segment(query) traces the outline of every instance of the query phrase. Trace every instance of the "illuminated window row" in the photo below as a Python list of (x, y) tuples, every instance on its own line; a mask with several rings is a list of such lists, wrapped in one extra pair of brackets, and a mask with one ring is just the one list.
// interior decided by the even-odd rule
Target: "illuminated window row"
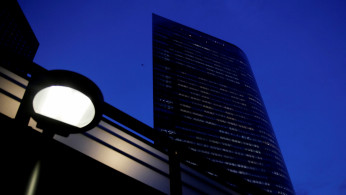
[[(233, 117), (238, 115), (225, 112), (223, 112), (217, 109), (215, 109), (211, 111), (210, 110), (208, 107), (209, 106), (203, 106), (204, 109), (196, 109), (200, 111), (198, 112), (203, 112), (208, 114), (212, 116), (216, 116), (217, 117), (216, 120), (225, 124), (229, 124), (228, 123), (227, 121), (231, 120), (232, 121), (243, 124), (244, 125), (250, 125), (252, 124), (243, 120), (244, 119), (246, 119), (243, 117), (235, 118)], [(240, 119), (238, 118), (242, 118)]]
[(224, 133), (228, 135), (232, 135), (233, 136), (230, 138), (222, 136), (220, 136), (220, 140), (221, 139), (229, 141), (232, 141), (230, 142), (234, 141), (234, 138), (233, 137), (237, 137), (248, 141), (241, 142), (248, 146), (254, 147), (255, 148), (259, 148), (259, 145), (255, 144), (251, 144), (249, 141), (255, 142), (256, 143), (260, 143), (262, 142), (261, 139), (256, 139), (253, 137), (241, 135), (237, 133), (238, 134), (230, 133), (232, 132), (227, 132), (220, 130), (219, 131), (219, 132)]
[[(223, 129), (227, 129), (227, 131), (223, 130), (219, 130), (219, 132), (227, 135), (236, 136), (243, 139), (254, 141), (262, 144), (261, 137), (259, 136), (255, 133), (248, 131), (239, 130), (239, 129), (229, 126)], [(237, 133), (236, 134), (229, 131), (230, 130)], [(245, 136), (246, 135), (248, 136)]]
[(275, 188), (276, 187), (282, 190), (283, 190), (287, 191), (285, 192), (279, 191), (278, 190), (278, 194), (288, 195), (286, 192), (291, 192), (293, 194), (295, 193), (293, 192), (289, 189), (284, 186), (277, 184), (275, 184)]
[[(219, 58), (213, 59), (209, 58), (204, 55), (196, 55), (191, 53), (189, 54), (185, 53), (185, 55), (190, 57), (201, 61), (202, 62), (209, 68), (214, 69), (219, 72), (224, 73), (222, 72), (228, 73), (224, 75), (233, 79), (240, 80), (236, 77), (238, 77), (234, 70), (230, 68), (229, 67), (224, 65), (226, 63), (223, 63), (219, 62), (221, 61), (215, 60)], [(210, 66), (208, 63), (204, 63), (205, 62), (210, 62)], [(221, 63), (222, 65), (222, 66), (220, 65)]]
[(264, 172), (264, 170), (260, 170), (257, 168), (250, 166), (246, 166), (248, 165), (241, 164), (230, 162), (225, 161), (221, 159), (217, 159), (213, 158), (215, 159), (210, 159), (211, 161), (216, 162), (220, 164), (221, 164), (225, 165), (239, 168), (248, 170), (252, 170), (258, 172)]
[[(213, 154), (214, 155), (219, 153), (216, 152), (212, 152), (209, 148), (208, 150), (204, 150), (200, 148), (197, 148), (191, 147), (191, 151), (192, 150), (196, 152), (202, 153), (208, 155), (209, 157)], [(239, 155), (242, 154), (242, 153), (234, 151), (231, 152), (231, 153)], [(218, 159), (214, 158), (216, 157), (209, 159), (213, 161), (217, 160)], [(220, 163), (224, 164), (224, 160), (220, 160), (219, 159)], [(213, 147), (215, 148), (210, 148), (216, 150), (219, 148)], [(220, 156), (222, 155), (220, 152)]]
[(282, 172), (286, 172), (284, 171), (285, 167), (281, 162), (277, 161), (275, 161), (275, 164), (278, 165), (278, 168), (276, 168)]
[(184, 139), (176, 138), (175, 137), (175, 141), (176, 141), (189, 144), (195, 145), (196, 143), (193, 141)]
[(285, 179), (288, 179), (286, 175), (278, 172), (276, 171), (271, 172), (275, 175), (279, 176)]
[(258, 91), (248, 84), (244, 84), (244, 86), (252, 90), (253, 92), (258, 93)]
[(252, 98), (256, 100), (257, 101), (262, 103), (262, 100), (259, 94), (259, 92), (255, 92), (247, 91), (246, 94), (247, 96)]
[(283, 163), (284, 163), (282, 158), (280, 154), (279, 153), (280, 157), (277, 155), (273, 155), (274, 157), (277, 161), (276, 162), (280, 163), (283, 168), (284, 168)]
[(243, 82), (250, 85), (255, 85), (256, 83), (255, 79), (247, 72), (245, 72), (241, 71), (240, 75), (242, 82)]
[(248, 163), (260, 166), (261, 166), (265, 165), (261, 162), (257, 161), (247, 160)]
[[(234, 149), (234, 148), (233, 149), (229, 149), (222, 147), (218, 147), (211, 145), (208, 147), (211, 149), (213, 149), (222, 153), (223, 152), (225, 152), (229, 154), (233, 154), (236, 155), (250, 158), (255, 159), (262, 160), (262, 157), (252, 154), (248, 153), (244, 153)], [(209, 141), (205, 138), (199, 137), (195, 137), (199, 140), (206, 141), (206, 142)], [(203, 153), (207, 152), (210, 152), (210, 150), (206, 151)], [(195, 149), (199, 151), (201, 150), (199, 149)], [(238, 149), (242, 150), (241, 148)], [(236, 146), (232, 146), (234, 147), (235, 147)]]
[[(238, 84), (240, 84), (237, 77), (232, 76), (229, 74), (225, 74), (225, 71), (218, 68), (212, 65), (205, 63), (205, 60), (192, 56), (188, 54), (183, 54), (179, 51), (175, 50), (173, 51), (178, 53), (172, 54), (175, 56), (181, 58), (181, 61), (183, 61), (185, 66), (186, 65), (188, 61), (189, 62), (193, 64), (198, 64), (203, 65), (201, 66), (206, 68), (202, 70), (199, 71), (204, 72), (206, 72), (211, 75), (219, 77), (224, 78), (229, 81)], [(199, 68), (195, 66), (194, 69)], [(179, 53), (181, 54), (176, 54)], [(187, 66), (190, 67), (192, 66)]]
[[(171, 69), (171, 67), (166, 65), (164, 65), (158, 62), (156, 62), (156, 66), (154, 68), (155, 71), (154, 72), (155, 75), (159, 76), (164, 74), (168, 74)], [(158, 73), (155, 72), (158, 71)], [(156, 60), (155, 58), (154, 60)], [(155, 76), (154, 78), (156, 78)]]
[[(237, 114), (242, 112), (236, 112), (236, 111), (232, 112), (226, 111), (224, 109), (225, 107), (221, 105), (215, 104), (209, 104), (216, 106), (213, 108), (207, 105), (203, 105), (198, 103), (193, 103), (195, 102), (191, 103), (200, 107), (202, 107), (209, 110), (211, 112), (215, 114), (219, 117), (223, 118), (227, 117), (225, 118), (232, 120), (245, 124), (251, 124), (242, 120), (245, 119), (246, 119), (245, 116), (239, 114)], [(237, 117), (237, 119), (236, 119), (232, 117)], [(231, 109), (230, 107), (229, 109)], [(233, 111), (233, 109), (231, 110)]]
[[(217, 58), (220, 58), (228, 62), (233, 65), (232, 68), (237, 68), (234, 70), (239, 71), (239, 68), (237, 67), (242, 67), (237, 64), (242, 64), (243, 67), (244, 63), (240, 63), (240, 60), (229, 55), (226, 55), (222, 53), (218, 54), (220, 55), (213, 55)], [(248, 66), (247, 64), (244, 65)]]
[[(209, 93), (208, 91), (212, 92), (212, 95), (218, 98), (221, 98), (227, 101), (231, 101), (230, 100), (243, 105), (244, 106), (245, 106), (243, 102), (245, 102), (245, 99), (237, 97), (239, 95), (235, 96), (236, 93), (229, 91), (225, 89), (221, 89), (214, 87), (216, 86), (211, 86), (208, 84), (198, 82), (200, 83), (197, 83), (192, 79), (189, 78), (184, 75), (184, 77), (179, 75), (178, 76), (178, 82), (181, 82), (189, 85), (196, 86), (195, 89), (196, 90), (199, 88), (204, 89), (200, 91), (203, 92)], [(240, 101), (241, 102), (236, 102), (235, 99)], [(220, 95), (215, 95), (218, 94)], [(224, 93), (225, 92), (227, 93)], [(233, 95), (230, 95), (231, 94)]]
[(270, 189), (264, 188), (262, 189), (271, 194), (274, 192)]
[[(246, 106), (245, 99), (239, 98), (235, 96), (225, 93), (222, 93), (221, 90), (217, 91), (218, 90), (211, 89), (201, 86), (199, 87), (202, 88), (206, 90), (211, 90), (209, 91), (214, 92), (210, 95), (217, 98), (220, 98), (227, 102), (238, 104), (242, 106)], [(218, 94), (220, 95), (217, 95)], [(240, 101), (237, 101), (238, 100)]]
[(235, 139), (230, 139), (229, 141), (236, 143), (245, 145), (250, 146), (255, 148), (259, 148), (259, 146), (255, 144), (251, 144), (250, 142), (243, 142), (239, 140)]
[(155, 105), (168, 110), (173, 110), (174, 107), (170, 105), (163, 103), (159, 103)]
[(210, 117), (207, 117), (197, 112), (195, 112), (188, 110), (184, 109), (180, 108), (182, 109), (178, 109), (182, 112), (187, 113), (191, 115), (194, 115), (200, 117), (211, 119)]
[[(191, 42), (195, 43), (195, 42), (199, 40), (202, 41), (203, 39), (203, 43), (210, 44), (216, 44), (218, 46), (223, 46), (224, 48), (225, 44), (222, 42), (217, 41), (219, 40), (211, 39), (211, 37), (202, 37), (201, 35), (193, 34), (193, 32), (189, 31), (184, 31), (184, 29), (180, 29), (179, 36), (181, 39), (185, 41), (192, 40)], [(180, 36), (183, 35), (185, 36)]]
[[(180, 111), (188, 114), (204, 118), (202, 119), (195, 119), (192, 117), (187, 117), (190, 119), (197, 121), (199, 121), (206, 124), (221, 127), (225, 127), (220, 125), (222, 124), (218, 123), (210, 122), (213, 121), (214, 119), (214, 118), (209, 116), (203, 115), (202, 116), (201, 112), (196, 112), (188, 110), (181, 108)], [(251, 127), (233, 122), (228, 121), (216, 118), (216, 121), (229, 125), (231, 125), (235, 127), (240, 127), (238, 128), (253, 130), (253, 128)], [(204, 119), (209, 119), (209, 120), (202, 120)]]
[(216, 150), (221, 150), (226, 151), (224, 150), (230, 151), (227, 149), (225, 149), (225, 146), (230, 148), (234, 148), (231, 150), (237, 149), (241, 151), (245, 150), (246, 151), (258, 154), (260, 154), (262, 153), (258, 150), (246, 147), (247, 146), (249, 146), (255, 148), (259, 148), (258, 145), (252, 144), (247, 142), (243, 142), (235, 139), (231, 139), (223, 137), (219, 137), (223, 140), (226, 140), (231, 142), (236, 143), (240, 145), (244, 145), (242, 147), (232, 144), (222, 141), (222, 142), (214, 140), (214, 142), (209, 140), (204, 140), (210, 144), (211, 143), (213, 143), (218, 145), (222, 145), (222, 147), (221, 148), (214, 146), (212, 147), (216, 147), (213, 149), (219, 148)]
[(174, 130), (161, 128), (160, 131), (161, 132), (171, 135), (175, 135), (176, 133)]
[(263, 140), (265, 140), (272, 143), (272, 144), (276, 145), (278, 143), (275, 140), (275, 135), (274, 137), (272, 129), (268, 127), (268, 128), (265, 129), (261, 126), (260, 126), (257, 124), (255, 128), (257, 132), (260, 132), (258, 133), (257, 133), (259, 137)]
[(266, 186), (270, 186), (270, 183), (262, 181), (251, 179), (246, 179), (248, 182), (262, 185)]
[(155, 79), (160, 80), (160, 83), (163, 83), (172, 85), (172, 81), (167, 79), (164, 79), (159, 77)]
[[(245, 125), (251, 125), (251, 123), (244, 121), (241, 119), (237, 119), (227, 115), (223, 114), (223, 112), (222, 111), (218, 112), (215, 112), (218, 110), (215, 110), (215, 109), (211, 111), (205, 109), (208, 109), (208, 106), (204, 105), (203, 106), (204, 109), (200, 108), (190, 108), (192, 107), (185, 104), (181, 104), (182, 107), (189, 108), (189, 109), (191, 113), (189, 114), (195, 114), (193, 115), (204, 113), (209, 114), (205, 116), (213, 120), (216, 118), (213, 116), (217, 116), (216, 120), (225, 124), (229, 124), (228, 120), (232, 120), (238, 123), (241, 123), (241, 127), (245, 129), (253, 130), (254, 129)], [(190, 110), (192, 109), (197, 111), (198, 112), (194, 112)], [(231, 116), (235, 115), (230, 113)], [(223, 118), (227, 120), (225, 120), (221, 119)], [(187, 110), (184, 111), (187, 112)], [(209, 115), (211, 116), (208, 116)]]
[(161, 39), (155, 38), (154, 46), (155, 45), (157, 47), (162, 47), (162, 45), (167, 46), (168, 45), (165, 41)]
[(242, 100), (244, 96), (243, 94), (242, 96), (242, 92), (237, 90), (234, 88), (231, 89), (236, 91), (235, 92), (228, 90), (229, 86), (225, 85), (221, 83), (217, 83), (210, 79), (208, 79), (201, 77), (197, 77), (193, 75), (187, 73), (183, 74), (185, 75), (184, 77), (179, 75), (176, 75), (179, 77), (183, 79), (187, 79), (189, 83), (190, 82), (196, 82), (196, 80), (200, 80), (197, 82), (199, 86), (202, 80), (203, 81), (203, 85), (215, 90), (216, 91), (220, 91), (220, 88), (224, 88), (224, 92), (225, 91), (228, 93), (226, 94), (231, 94), (234, 96), (239, 96)]
[[(223, 88), (219, 88), (220, 91), (226, 92), (226, 94), (232, 94), (230, 97), (234, 99), (236, 99), (240, 101), (245, 101), (245, 99), (238, 97), (237, 96), (245, 97), (244, 96), (238, 93), (238, 94), (232, 91), (230, 91), (227, 89)], [(238, 95), (236, 96), (233, 95)], [(215, 91), (217, 91), (216, 89)]]
[[(267, 124), (260, 120), (251, 120), (255, 123), (253, 123), (256, 129), (258, 129), (258, 131), (262, 134), (266, 135), (272, 139), (276, 139), (271, 125), (269, 124)], [(272, 142), (275, 144), (276, 144), (276, 142)]]
[[(169, 37), (166, 36), (166, 34), (160, 33), (159, 29), (158, 31), (153, 31), (155, 32), (154, 37), (155, 35), (155, 39), (153, 40), (157, 40), (159, 38), (157, 37), (162, 37), (164, 41), (165, 40)], [(161, 27), (160, 29), (162, 29)]]
[(235, 154), (244, 156), (245, 155), (246, 156), (250, 153), (245, 153), (237, 151), (233, 149), (222, 148), (214, 147), (213, 146), (210, 148), (217, 150), (228, 153), (234, 153)]
[(225, 124), (235, 126), (233, 127), (238, 127), (242, 129), (246, 129), (251, 131), (255, 130), (253, 128), (245, 125), (239, 124), (234, 122), (228, 121), (222, 119), (216, 118), (216, 121), (221, 122)]
[(264, 131), (260, 129), (262, 128), (257, 128), (257, 131), (261, 133), (260, 134), (259, 136), (261, 137), (261, 140), (265, 140), (273, 144), (273, 145), (277, 145), (277, 143), (275, 138), (271, 133), (273, 132), (269, 133), (267, 131), (269, 130)]
[(264, 159), (260, 156), (258, 156), (251, 154), (245, 154), (245, 156), (251, 158), (261, 160), (262, 160)]
[(189, 57), (185, 57), (180, 55), (176, 55), (182, 58), (185, 62), (188, 61), (192, 62), (196, 64), (203, 65), (200, 67), (204, 67), (205, 68), (199, 71), (203, 72), (207, 72), (206, 73), (214, 76), (217, 77), (225, 78), (226, 77), (230, 79), (227, 79), (231, 82), (238, 83), (239, 85), (239, 82), (238, 81), (234, 81), (231, 76), (226, 76), (226, 74), (220, 70), (214, 70), (217, 69), (217, 68), (210, 65), (201, 60), (200, 62), (198, 59)]
[[(185, 132), (189, 132), (194, 135), (194, 139), (200, 140), (204, 139), (202, 140), (208, 140), (213, 138), (217, 138), (217, 136), (212, 134), (207, 133), (206, 131), (201, 131), (197, 130), (194, 128), (188, 128), (185, 126), (181, 126), (177, 125), (176, 127), (177, 131), (179, 128), (179, 130), (183, 130)], [(180, 122), (183, 124), (190, 124), (192, 126), (197, 125), (194, 123), (190, 123), (182, 121)], [(209, 138), (208, 139), (204, 138), (203, 138), (199, 136), (198, 135), (204, 136)]]
[(269, 147), (271, 148), (265, 147), (265, 149), (267, 153), (272, 153), (270, 154), (275, 155), (280, 156), (280, 152), (278, 148), (274, 146)]
[[(190, 104), (194, 105), (208, 109), (211, 109), (212, 111), (216, 111), (219, 113), (223, 113), (227, 114), (226, 118), (230, 119), (230, 116), (238, 117), (237, 121), (242, 123), (246, 124), (246, 122), (241, 120), (242, 119), (246, 119), (244, 115), (248, 115), (250, 116), (252, 115), (242, 112), (241, 112), (238, 110), (233, 109), (227, 106), (224, 106), (220, 104), (217, 104), (217, 103), (204, 100), (188, 95), (187, 95), (184, 93), (178, 93), (178, 96), (183, 97), (193, 101), (186, 101)], [(184, 99), (180, 99), (179, 101), (185, 101)], [(201, 100), (203, 104), (197, 102), (201, 102)], [(228, 110), (230, 110), (228, 111), (225, 111), (225, 109)]]
[(209, 52), (211, 51), (211, 50), (203, 46), (196, 44), (192, 44), (195, 46), (203, 49)]
[[(236, 144), (248, 146), (255, 148), (259, 148), (259, 146), (258, 145), (247, 142), (245, 142), (238, 140), (234, 138), (228, 138), (221, 136), (220, 135), (220, 139), (228, 141), (234, 143), (238, 143)], [(232, 145), (226, 142), (222, 142), (222, 145), (230, 147), (234, 145)]]
[(173, 101), (171, 100), (160, 98), (159, 101), (167, 104), (173, 104)]
[(169, 114), (173, 114), (173, 112), (169, 110), (158, 107), (157, 108), (156, 106), (155, 111), (166, 113)]
[(266, 112), (265, 114), (263, 110), (258, 108), (259, 107), (253, 106), (250, 107), (254, 110), (252, 111), (255, 111), (264, 117), (266, 116)]
[(260, 117), (257, 115), (253, 115), (255, 119), (256, 118), (260, 120), (266, 124), (266, 125), (270, 125), (270, 124), (265, 118), (261, 117)]
[(248, 99), (256, 103), (260, 106), (263, 107), (263, 104), (260, 102), (254, 99), (255, 98), (248, 97)]
[[(222, 145), (222, 148), (227, 147), (231, 147), (239, 149), (239, 150), (243, 151), (243, 147), (244, 149), (247, 145), (248, 146), (255, 148), (259, 148), (259, 146), (254, 144), (252, 144), (248, 142), (243, 142), (239, 140), (233, 138), (229, 139), (222, 139), (222, 137), (218, 137), (218, 138), (221, 138), (216, 140), (212, 138), (204, 138), (200, 137), (197, 139), (206, 142), (210, 144), (211, 143), (219, 145)], [(241, 147), (239, 147), (233, 144), (227, 143), (229, 142), (222, 141), (218, 141), (220, 140), (224, 140), (235, 143), (239, 145), (244, 145)], [(209, 135), (208, 133), (207, 135)]]
[(251, 152), (259, 154), (260, 154), (262, 153), (258, 150), (256, 150), (249, 148), (244, 148), (245, 150)]
[(171, 55), (171, 53), (167, 50), (162, 49), (158, 49), (155, 53), (155, 57), (160, 58), (164, 58), (172, 56)]
[[(284, 186), (277, 184), (275, 184), (276, 187), (284, 190), (292, 193), (294, 192), (292, 191), (288, 188)], [(288, 194), (283, 192), (282, 192), (282, 194)]]
[(280, 153), (279, 148), (275, 145), (266, 141), (263, 141), (264, 144), (271, 147), (271, 149), (272, 149), (276, 150), (279, 155)]
[[(269, 179), (268, 178), (264, 176), (256, 174), (250, 173), (246, 171), (241, 170), (237, 170), (229, 168), (227, 170), (234, 173), (239, 174), (246, 176), (249, 176), (265, 180)], [(256, 181), (261, 182), (261, 181), (251, 179), (246, 179), (247, 177), (244, 177), (245, 179), (252, 183), (251, 181)], [(269, 183), (267, 182), (262, 182), (264, 183)]]
[[(238, 108), (236, 109), (232, 109), (228, 106), (226, 106), (227, 104), (223, 101), (221, 101), (217, 99), (212, 98), (208, 96), (197, 93), (196, 90), (195, 90), (188, 88), (185, 90), (181, 89), (179, 95), (179, 96), (184, 97), (191, 100), (200, 102), (211, 105), (215, 105), (219, 107), (223, 108), (237, 112), (239, 112), (242, 110), (243, 110), (242, 114), (245, 114), (247, 111), (247, 109), (242, 106), (239, 106), (235, 104), (232, 104), (232, 106)], [(250, 116), (252, 115), (248, 114), (246, 114)], [(211, 98), (212, 102), (210, 100)], [(185, 95), (188, 94), (190, 95)], [(224, 106), (222, 106), (223, 104)], [(217, 104), (218, 103), (220, 104)]]
[(199, 45), (194, 42), (190, 42), (188, 39), (184, 39), (186, 38), (180, 36), (180, 34), (175, 34), (176, 36), (177, 37), (170, 39), (174, 41), (171, 41), (172, 45), (178, 46), (184, 48), (188, 48), (194, 51), (196, 51), (196, 48), (202, 49), (202, 51), (206, 50), (208, 53), (212, 52), (216, 52), (213, 50), (211, 50), (203, 46)]
[(168, 84), (159, 83), (158, 86), (160, 86), (166, 88), (172, 88), (172, 85)]

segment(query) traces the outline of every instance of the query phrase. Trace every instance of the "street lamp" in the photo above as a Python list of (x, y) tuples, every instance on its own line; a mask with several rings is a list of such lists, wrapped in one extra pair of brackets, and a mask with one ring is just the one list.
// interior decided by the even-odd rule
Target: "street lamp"
[(33, 78), (28, 87), (28, 102), (31, 106), (29, 107), (32, 118), (37, 121), (37, 127), (42, 128), (45, 133), (45, 131), (51, 134), (58, 134), (63, 136), (67, 136), (72, 133), (80, 133), (89, 130), (98, 124), (102, 116), (103, 96), (99, 88), (89, 79), (77, 73), (64, 70), (52, 70)]

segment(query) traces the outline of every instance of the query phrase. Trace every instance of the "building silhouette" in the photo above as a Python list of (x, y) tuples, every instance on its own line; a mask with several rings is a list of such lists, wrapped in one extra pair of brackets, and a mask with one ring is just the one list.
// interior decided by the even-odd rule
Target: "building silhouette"
[(164, 18), (153, 13), (153, 82), (154, 104), (154, 128), (158, 131), (168, 134), (175, 141), (185, 145), (192, 150), (202, 155), (213, 162), (240, 176), (249, 182), (272, 194), (295, 194), (276, 138), (253, 74), (246, 56), (243, 51), (236, 46), (227, 42)]
[(21, 58), (24, 58), (32, 61), (38, 49), (39, 43), (26, 18), (19, 5), (17, 1), (11, 0), (9, 1), (3, 2), (0, 4), (7, 4), (5, 5), (0, 5), (0, 48), (4, 56), (5, 56), (3, 52), (6, 52), (6, 55), (15, 55)]
[(39, 46), (39, 43), (35, 35), (20, 6), (16, 0), (11, 0), (7, 1), (0, 2), (0, 65), (14, 71), (23, 76), (26, 68), (24, 64), (27, 62), (32, 62), (35, 56)]

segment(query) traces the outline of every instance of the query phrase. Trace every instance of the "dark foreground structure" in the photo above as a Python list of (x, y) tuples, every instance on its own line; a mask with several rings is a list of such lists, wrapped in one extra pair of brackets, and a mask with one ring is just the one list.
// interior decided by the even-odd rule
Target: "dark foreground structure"
[[(221, 167), (190, 150), (181, 144), (173, 142), (166, 136), (106, 103), (103, 106), (103, 116), (97, 126), (87, 132), (69, 135), (66, 137), (58, 135), (52, 136), (44, 133), (50, 129), (41, 129), (39, 125), (32, 117), (32, 113), (25, 109), (29, 102), (26, 93), (30, 85), (30, 81), (38, 75), (47, 74), (46, 70), (34, 63), (25, 61), (19, 62), (25, 65), (25, 69), (16, 68), (20, 72), (15, 72), (8, 67), (0, 66), (0, 122), (2, 126), (2, 140), (1, 145), (2, 161), (3, 191), (12, 194), (33, 194), (37, 195), (54, 194), (189, 194), (230, 194), (234, 195), (247, 194), (268, 194), (259, 188), (236, 175), (226, 171)], [(19, 75), (24, 73), (31, 76), (23, 77)]]
[(267, 113), (253, 74), (246, 56), (243, 51), (234, 45), (183, 25), (153, 14), (153, 68), (154, 90), (154, 128), (161, 133), (165, 133), (177, 142), (184, 144), (190, 149), (202, 155), (208, 159), (231, 172), (236, 174), (266, 191), (272, 194), (295, 194), (282, 156)]
[[(62, 136), (50, 133), (55, 131), (57, 127), (48, 126), (48, 121), (36, 121), (36, 112), (29, 108), (33, 103), (30, 91), (42, 75), (48, 75), (48, 71), (32, 61), (38, 47), (38, 43), (17, 2), (8, 1), (14, 3), (8, 7), (2, 4), (0, 16), (9, 16), (3, 13), (19, 13), (14, 21), (8, 24), (8, 19), (1, 18), (1, 30), (7, 29), (5, 33), (1, 32), (0, 53), (0, 109), (2, 168), (2, 191), (7, 194), (34, 194), (38, 195), (55, 194), (236, 194), (268, 194), (254, 185), (201, 156), (197, 153), (185, 147), (183, 143), (175, 143), (165, 134), (160, 133), (148, 126), (104, 102), (101, 106), (102, 110), (102, 116), (99, 122), (89, 131)], [(12, 35), (16, 33), (16, 29), (26, 29), (17, 32), (20, 38), (13, 39)], [(12, 33), (11, 26), (17, 26)], [(49, 119), (50, 123), (56, 119)]]

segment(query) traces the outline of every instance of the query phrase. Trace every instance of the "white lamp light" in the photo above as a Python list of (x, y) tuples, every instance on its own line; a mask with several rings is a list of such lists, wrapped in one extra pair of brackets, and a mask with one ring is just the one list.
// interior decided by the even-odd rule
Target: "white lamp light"
[(29, 98), (28, 101), (31, 105), (31, 109), (32, 117), (38, 122), (38, 126), (44, 129), (44, 132), (49, 132), (60, 135), (67, 136), (72, 133), (80, 133), (89, 130), (97, 125), (102, 116), (103, 100), (102, 94), (98, 87), (89, 79), (81, 75), (74, 72), (62, 70), (52, 70), (45, 73), (34, 78), (27, 89)]
[(95, 108), (92, 102), (89, 97), (78, 91), (69, 87), (61, 86), (50, 86), (39, 91), (35, 96), (33, 100), (33, 110), (37, 113), (56, 120), (81, 128), (89, 124), (93, 119), (95, 115)]

